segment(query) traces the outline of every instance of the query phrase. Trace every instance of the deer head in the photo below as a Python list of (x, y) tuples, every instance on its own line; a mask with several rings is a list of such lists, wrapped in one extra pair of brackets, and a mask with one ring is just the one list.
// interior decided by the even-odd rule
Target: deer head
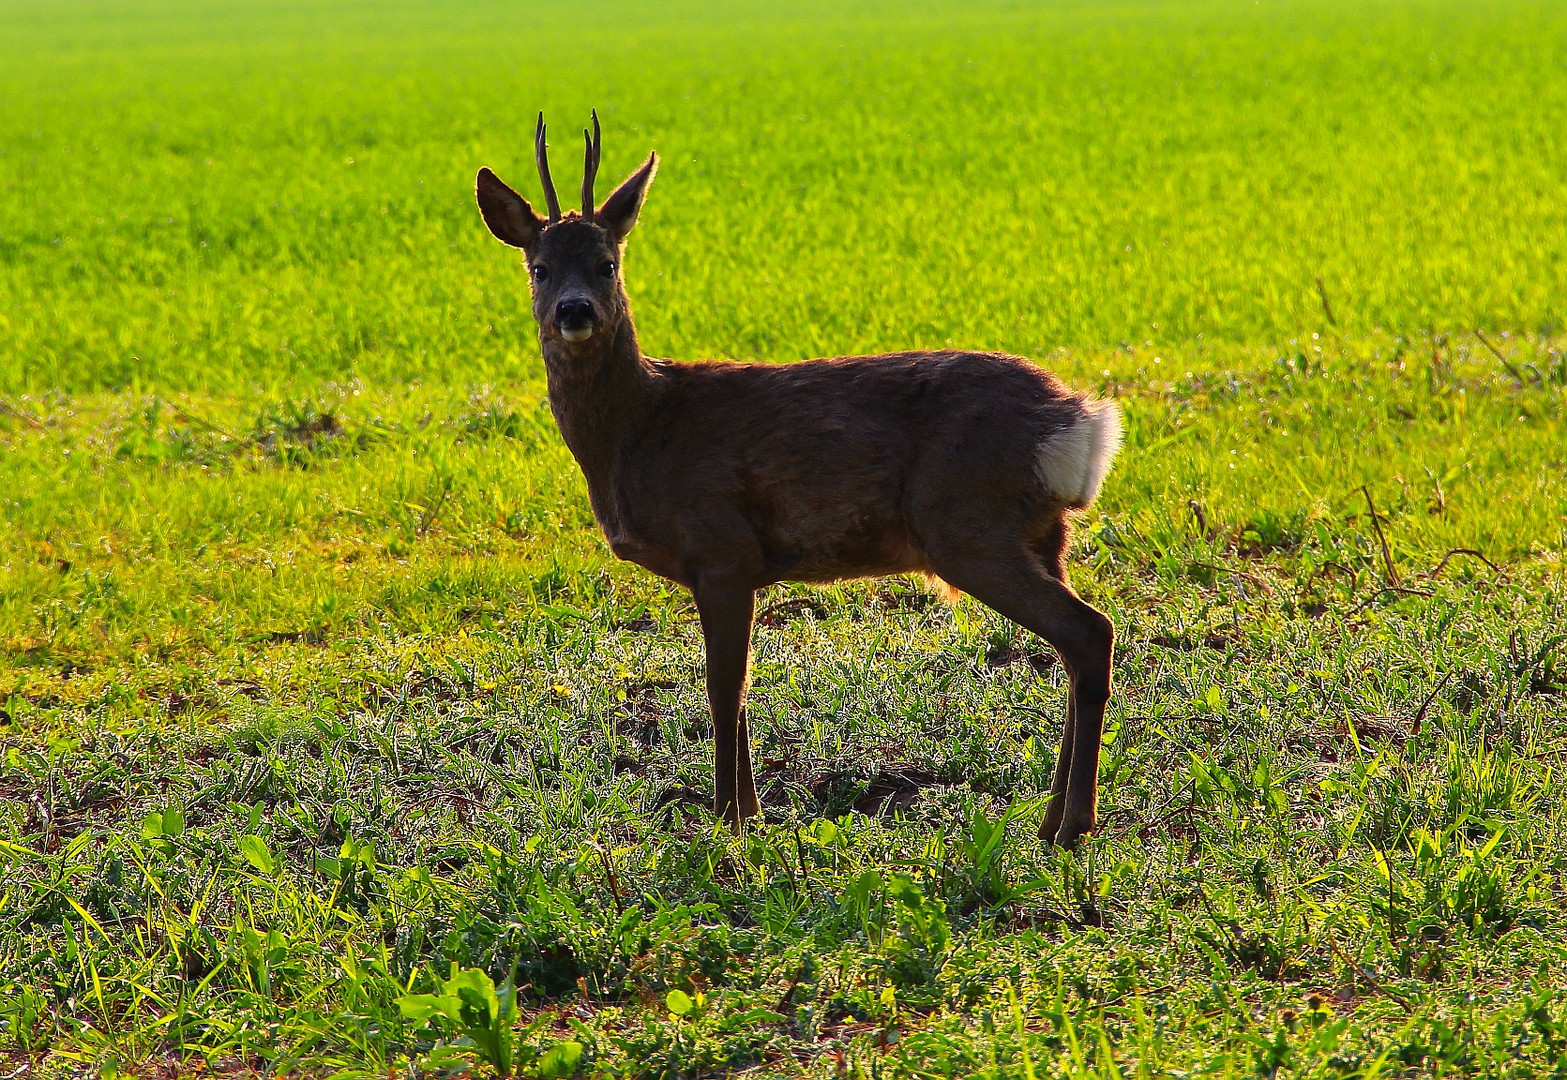
[(544, 119), (541, 112), (536, 128), (535, 155), (549, 216), (541, 216), (518, 194), (486, 167), (479, 170), (476, 183), (477, 201), (486, 225), (497, 239), (524, 252), (528, 270), (535, 317), (540, 329), (541, 343), (562, 349), (569, 355), (592, 348), (587, 344), (595, 337), (612, 339), (622, 322), (629, 318), (629, 308), (620, 271), (622, 246), (635, 223), (657, 167), (656, 154), (651, 154), (645, 164), (625, 180), (603, 203), (595, 207), (593, 190), (600, 157), (600, 129), (595, 109), (592, 115), (592, 131), (584, 130), (585, 156), (581, 211), (562, 212), (549, 169)]

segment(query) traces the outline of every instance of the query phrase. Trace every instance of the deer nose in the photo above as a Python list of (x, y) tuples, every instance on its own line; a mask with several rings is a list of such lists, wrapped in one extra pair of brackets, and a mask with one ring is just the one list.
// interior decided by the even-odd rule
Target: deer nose
[(561, 299), (556, 308), (556, 319), (562, 336), (569, 342), (581, 342), (592, 336), (595, 322), (595, 314), (591, 302), (582, 298)]
[(556, 313), (557, 321), (564, 326), (578, 326), (585, 324), (591, 326), (594, 321), (594, 312), (591, 302), (585, 299), (576, 298), (563, 300), (557, 304)]

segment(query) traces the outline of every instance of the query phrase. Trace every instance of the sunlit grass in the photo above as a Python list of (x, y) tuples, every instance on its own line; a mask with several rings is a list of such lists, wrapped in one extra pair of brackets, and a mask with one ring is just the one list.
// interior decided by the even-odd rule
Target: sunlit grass
[(529, 136), (537, 109), (550, 114), (562, 171), (575, 174), (574, 129), (595, 105), (606, 121), (606, 175), (627, 171), (653, 147), (665, 160), (627, 266), (647, 347), (661, 355), (791, 357), (954, 343), (1024, 352), (1127, 342), (1279, 344), (1320, 324), (1319, 277), (1346, 332), (1551, 331), (1562, 325), (1567, 224), (1559, 119), (1567, 104), (1558, 58), (1567, 18), (1557, 5), (1432, 3), (1381, 5), (1276, 2), (983, 7), (958, 13), (851, 5), (787, 16), (767, 11), (602, 11), (589, 32), (565, 9), (345, 7), (82, 6), (67, 13), (10, 4), (0, 169), (0, 390), (118, 387), (237, 390), (325, 379), (491, 381), (525, 375), (533, 348), (513, 261), (473, 224), (472, 175), (481, 162), (533, 191)]

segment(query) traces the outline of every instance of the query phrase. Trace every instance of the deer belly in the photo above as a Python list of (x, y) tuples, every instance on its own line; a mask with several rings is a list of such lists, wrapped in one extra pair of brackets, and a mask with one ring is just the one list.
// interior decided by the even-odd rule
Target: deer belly
[(776, 579), (812, 583), (823, 583), (850, 578), (883, 576), (900, 573), (923, 572), (929, 569), (923, 555), (914, 547), (906, 530), (898, 526), (877, 529), (855, 530), (833, 537), (826, 543), (800, 545), (791, 551), (786, 548), (775, 559), (770, 551), (769, 563), (776, 568)]

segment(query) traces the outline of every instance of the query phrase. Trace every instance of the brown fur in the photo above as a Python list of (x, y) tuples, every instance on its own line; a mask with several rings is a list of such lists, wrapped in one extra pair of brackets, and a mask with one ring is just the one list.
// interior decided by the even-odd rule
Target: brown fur
[(619, 271), (619, 257), (657, 163), (652, 158), (600, 206), (549, 223), (486, 169), (480, 172), (477, 198), (492, 233), (526, 253), (552, 411), (587, 480), (592, 508), (615, 554), (692, 589), (702, 618), (716, 742), (715, 810), (737, 824), (758, 811), (743, 707), (755, 590), (780, 581), (818, 582), (909, 572), (928, 574), (975, 597), (1045, 638), (1061, 655), (1074, 684), (1044, 833), (1068, 846), (1093, 827), (1100, 728), (1109, 691), (1113, 631), (1107, 619), (1073, 595), (1064, 578), (1069, 504), (1046, 488), (1035, 465), (1042, 446), (1083, 421), (1096, 405), (1026, 359), (951, 350), (815, 360), (783, 366), (721, 362), (684, 363), (643, 357)]

